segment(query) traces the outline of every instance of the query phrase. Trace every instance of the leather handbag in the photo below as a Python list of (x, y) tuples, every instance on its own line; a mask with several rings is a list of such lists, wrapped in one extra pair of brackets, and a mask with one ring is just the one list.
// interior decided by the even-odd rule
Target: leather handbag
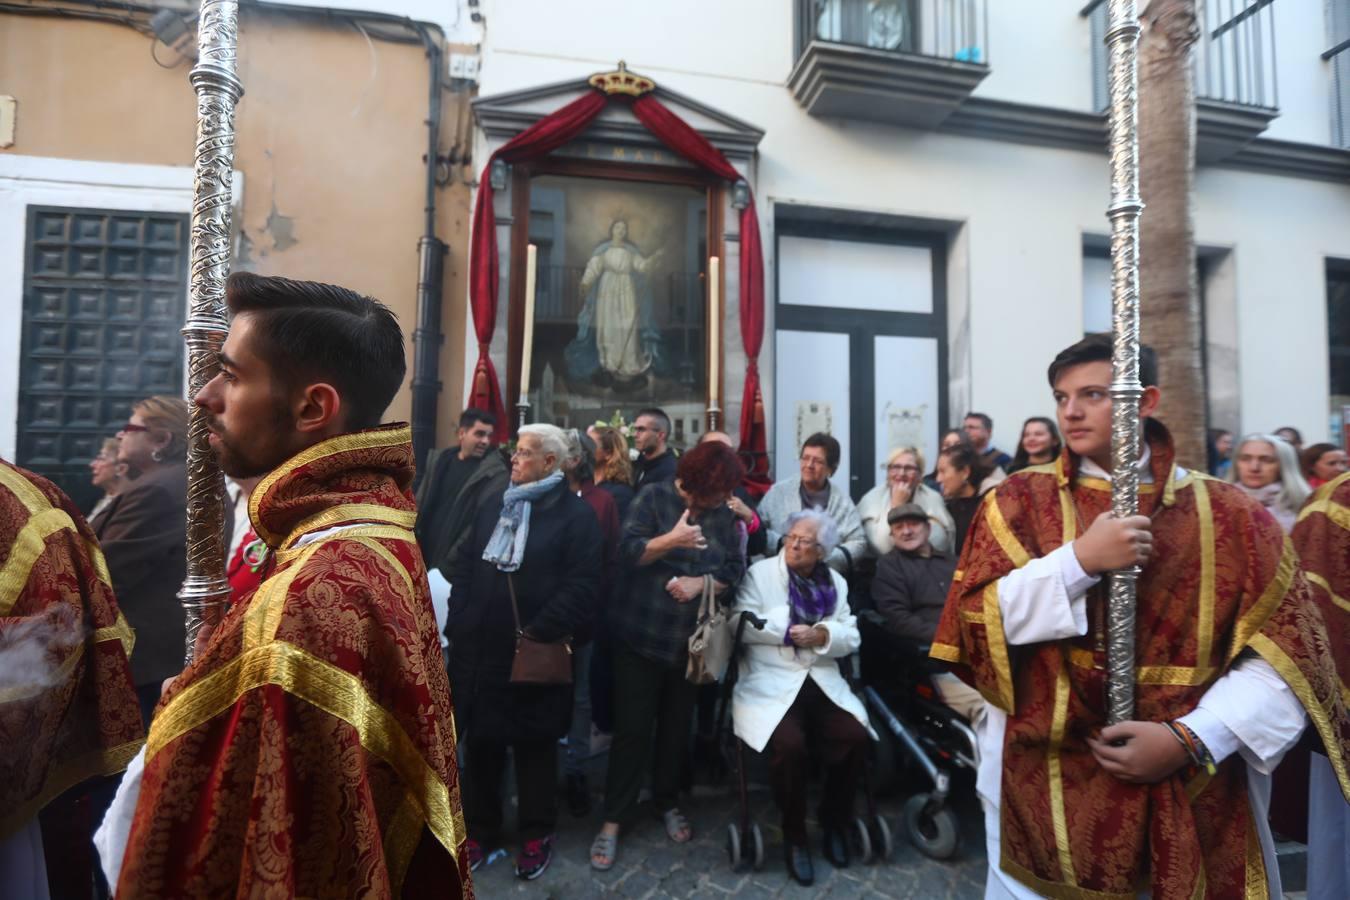
[(520, 620), (513, 578), (508, 574), (508, 582), (516, 631), (516, 646), (509, 681), (518, 684), (553, 685), (567, 685), (572, 683), (572, 650), (569, 637), (557, 642), (538, 641), (525, 635)]
[(715, 581), (711, 575), (704, 575), (702, 595), (696, 628), (688, 642), (688, 658), (686, 670), (686, 679), (693, 684), (709, 684), (718, 682), (727, 668), (732, 653), (734, 640), (730, 618), (716, 599)]

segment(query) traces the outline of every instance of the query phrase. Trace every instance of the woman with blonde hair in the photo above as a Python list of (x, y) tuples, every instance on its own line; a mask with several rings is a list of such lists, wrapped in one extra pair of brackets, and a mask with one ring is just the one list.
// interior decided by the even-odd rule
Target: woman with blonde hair
[(187, 481), (185, 464), (189, 407), (180, 397), (156, 396), (134, 403), (128, 422), (119, 430), (119, 462), (125, 463), (131, 481), (97, 531), (120, 607), (137, 635), (136, 651), (131, 662), (133, 678), (147, 724), (164, 680), (182, 671), (185, 639), (185, 619), (177, 594), (186, 573), (185, 520)]
[(1228, 478), (1272, 514), (1286, 533), (1291, 531), (1300, 509), (1312, 490), (1303, 478), (1296, 450), (1289, 442), (1273, 434), (1257, 434), (1246, 435), (1238, 444), (1233, 455), (1234, 462)]
[(588, 429), (588, 434), (596, 444), (594, 453), (595, 467), (594, 480), (596, 485), (610, 493), (614, 500), (622, 521), (634, 496), (633, 481), (633, 469), (627, 441), (621, 431), (614, 427), (596, 425)]
[(927, 513), (931, 527), (930, 543), (938, 551), (946, 553), (951, 547), (954, 524), (940, 493), (922, 482), (922, 474), (926, 464), (922, 453), (917, 447), (897, 447), (889, 454), (885, 468), (887, 479), (862, 496), (858, 508), (871, 551), (878, 557), (885, 555), (893, 546), (887, 515), (891, 509), (910, 503), (918, 504)]

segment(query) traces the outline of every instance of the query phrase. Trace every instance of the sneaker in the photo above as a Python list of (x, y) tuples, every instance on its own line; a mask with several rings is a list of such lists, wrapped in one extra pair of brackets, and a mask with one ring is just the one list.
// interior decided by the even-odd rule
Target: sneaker
[(541, 876), (551, 863), (553, 835), (535, 840), (526, 841), (522, 850), (517, 857), (515, 872), (517, 877), (526, 880), (533, 880)]
[(467, 839), (466, 845), (469, 862), (469, 867), (471, 872), (476, 871), (483, 863), (485, 858), (482, 846), (476, 841), (472, 839)]

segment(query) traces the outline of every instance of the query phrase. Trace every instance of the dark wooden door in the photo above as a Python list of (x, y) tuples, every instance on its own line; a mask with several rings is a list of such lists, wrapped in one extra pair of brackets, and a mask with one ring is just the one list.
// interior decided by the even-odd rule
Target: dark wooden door
[(128, 417), (133, 402), (155, 394), (181, 396), (184, 382), (182, 341), (188, 261), (188, 217), (182, 214), (29, 206), (27, 221), (16, 463), (52, 479), (87, 512), (100, 494), (90, 484), (87, 465), (105, 438), (113, 436)]

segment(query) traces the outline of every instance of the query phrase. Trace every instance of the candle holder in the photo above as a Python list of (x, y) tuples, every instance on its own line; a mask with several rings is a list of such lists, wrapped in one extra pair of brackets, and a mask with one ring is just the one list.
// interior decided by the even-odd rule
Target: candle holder
[(707, 424), (706, 431), (721, 431), (722, 412), (719, 406), (714, 404), (709, 406), (706, 411), (706, 418)]
[(526, 398), (522, 396), (515, 407), (517, 422), (517, 431), (522, 427), (529, 423), (529, 414), (530, 404)]

